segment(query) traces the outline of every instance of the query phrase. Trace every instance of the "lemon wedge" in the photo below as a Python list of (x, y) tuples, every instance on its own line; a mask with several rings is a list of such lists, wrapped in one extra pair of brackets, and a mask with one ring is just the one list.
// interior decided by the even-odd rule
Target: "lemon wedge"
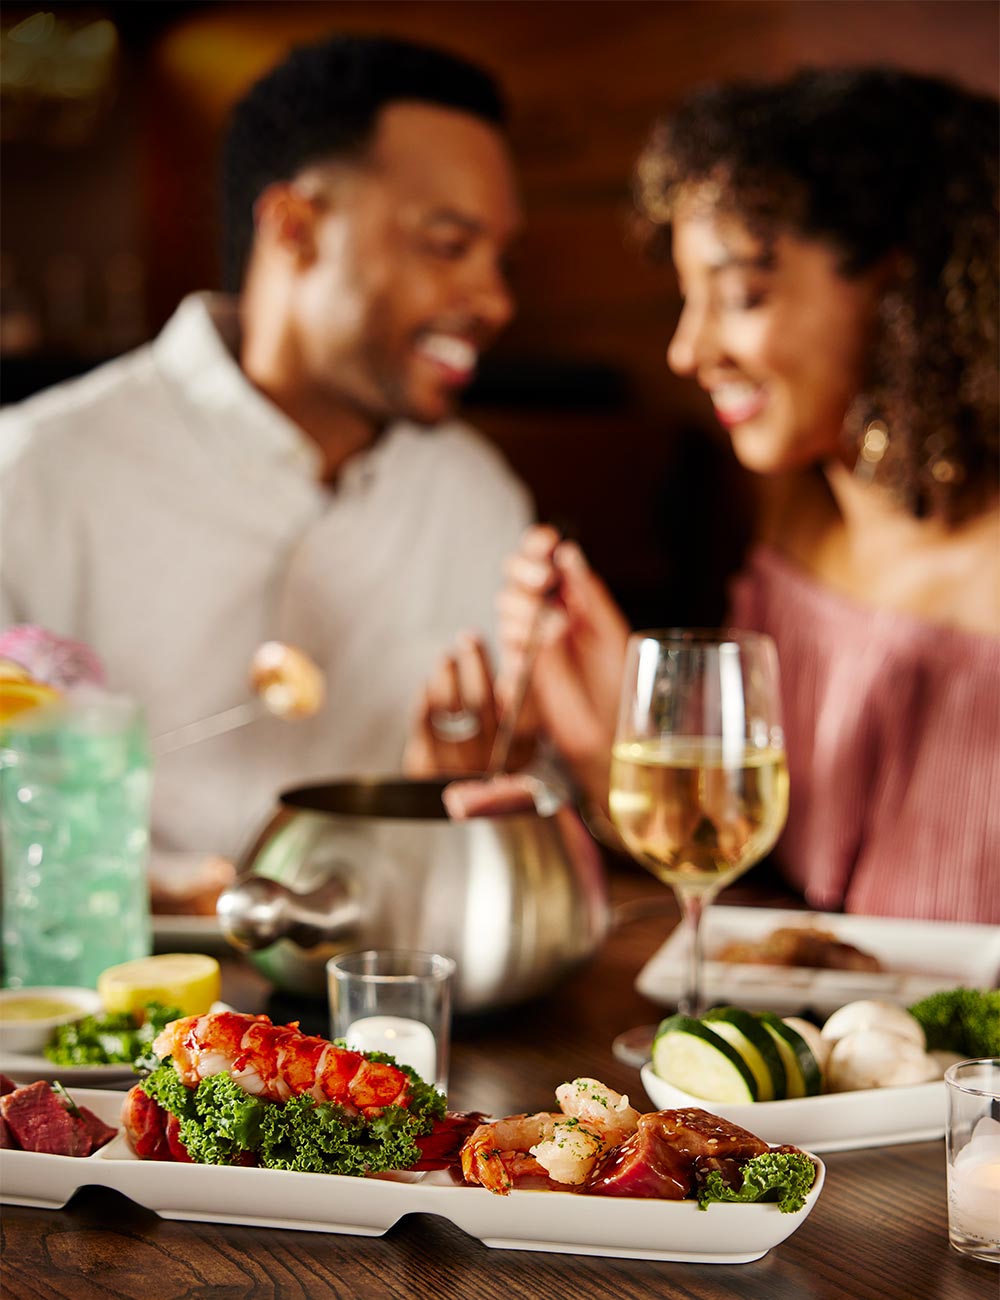
[(221, 994), (221, 976), (219, 964), (213, 957), (201, 954), (178, 953), (174, 954), (161, 954), (124, 963), (108, 968), (98, 977), (97, 990), (108, 1013), (138, 1012), (150, 1001), (178, 1007), (184, 1015), (199, 1015), (207, 1012)]
[(16, 661), (0, 656), (0, 680), (26, 682), (32, 680), (30, 672)]
[(0, 721), (5, 721), (24, 711), (45, 704), (54, 702), (60, 698), (60, 692), (45, 684), (30, 680), (16, 680), (4, 678), (0, 682)]

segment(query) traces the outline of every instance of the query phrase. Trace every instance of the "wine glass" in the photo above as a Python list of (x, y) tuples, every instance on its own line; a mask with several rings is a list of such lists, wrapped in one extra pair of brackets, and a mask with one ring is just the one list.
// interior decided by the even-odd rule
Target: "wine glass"
[[(676, 630), (638, 632), (629, 637), (617, 729), (612, 751), (609, 799), (609, 813), (630, 855), (675, 891), (688, 937), (688, 963), (678, 1009), (692, 1017), (703, 1012), (701, 926), (704, 910), (721, 890), (761, 859), (774, 846), (787, 815), (788, 777), (780, 711), (777, 651), (772, 639), (762, 634), (735, 630)], [(615, 1054), (636, 1064), (648, 1059), (654, 1027), (641, 1027), (615, 1039)]]

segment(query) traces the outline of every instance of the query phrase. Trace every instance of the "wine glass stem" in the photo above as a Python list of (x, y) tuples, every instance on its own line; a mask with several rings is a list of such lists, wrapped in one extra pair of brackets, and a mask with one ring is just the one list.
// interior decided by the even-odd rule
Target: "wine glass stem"
[(701, 979), (703, 975), (701, 922), (704, 909), (711, 899), (702, 891), (677, 890), (682, 916), (682, 922), (687, 932), (688, 944), (688, 961), (686, 982), (677, 1006), (680, 1013), (690, 1016), (700, 1016), (705, 1009)]

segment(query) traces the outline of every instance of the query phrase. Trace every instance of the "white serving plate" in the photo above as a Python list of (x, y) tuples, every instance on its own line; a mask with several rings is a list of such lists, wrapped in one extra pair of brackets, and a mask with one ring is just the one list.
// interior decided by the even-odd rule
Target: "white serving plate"
[[(710, 906), (703, 918), (704, 982), (706, 1002), (770, 1010), (783, 1015), (805, 1008), (827, 1014), (851, 1000), (878, 997), (908, 1005), (933, 992), (954, 986), (994, 987), (1000, 979), (1000, 927), (994, 926), (770, 909)], [(817, 927), (877, 957), (884, 969), (878, 973), (727, 963), (712, 959), (730, 941), (760, 940), (776, 928), (788, 926)], [(636, 989), (654, 1001), (675, 1005), (686, 973), (686, 940), (679, 926), (638, 973)]]
[(943, 1080), (909, 1086), (826, 1094), (813, 1097), (754, 1103), (722, 1103), (698, 1098), (663, 1081), (648, 1063), (640, 1071), (644, 1089), (657, 1110), (695, 1106), (719, 1115), (751, 1131), (772, 1145), (791, 1144), (813, 1152), (830, 1152), (939, 1139), (944, 1135), (946, 1114), (945, 1084)]
[[(654, 1260), (733, 1264), (757, 1260), (801, 1226), (817, 1202), (826, 1171), (817, 1159), (817, 1179), (801, 1211), (781, 1214), (774, 1204), (715, 1204), (700, 1212), (696, 1202), (603, 1197), (551, 1191), (517, 1190), (502, 1198), (481, 1188), (456, 1185), (447, 1172), (389, 1175), (368, 1179), (264, 1169), (138, 1161), (121, 1132), (110, 1144), (85, 1159), (7, 1150), (0, 1151), (0, 1197), (5, 1203), (55, 1208), (63, 1206), (80, 1186), (109, 1186), (166, 1218), (376, 1236), (384, 1234), (399, 1218), (412, 1213), (438, 1214), (491, 1247)], [(108, 1123), (117, 1123), (124, 1094), (74, 1089), (74, 1101), (91, 1109)]]
[[(50, 1082), (57, 1080), (64, 1085), (89, 1086), (96, 1088), (109, 1088), (124, 1082), (133, 1083), (140, 1077), (129, 1063), (90, 1064), (77, 1066), (54, 1063), (41, 1054), (24, 1054), (5, 1051), (0, 1042), (0, 1073), (5, 1074), (19, 1084), (41, 1081)], [(209, 1009), (213, 1012), (234, 1011), (234, 1007), (223, 1001), (215, 1001)]]
[(24, 1054), (5, 1051), (0, 1048), (0, 1072), (20, 1084), (42, 1081), (51, 1082), (57, 1080), (67, 1086), (82, 1085), (96, 1088), (110, 1086), (124, 1082), (136, 1082), (137, 1076), (130, 1064), (124, 1063), (76, 1066), (53, 1063), (41, 1054)]

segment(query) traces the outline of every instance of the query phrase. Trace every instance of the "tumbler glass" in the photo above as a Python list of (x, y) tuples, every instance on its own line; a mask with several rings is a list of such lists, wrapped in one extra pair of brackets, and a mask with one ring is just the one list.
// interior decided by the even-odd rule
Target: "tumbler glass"
[(1000, 1264), (1000, 1058), (984, 1058), (957, 1062), (945, 1072), (947, 1099), (947, 1127), (946, 1132), (949, 1240), (956, 1250), (977, 1259)]
[(0, 742), (0, 843), (3, 873), (3, 939), (4, 984), (13, 988), (40, 985), (93, 986), (106, 967), (151, 953), (151, 930), (147, 871), (151, 772), (148, 742), (142, 714), (132, 699), (97, 691), (15, 716), (6, 726)]
[(426, 1082), (445, 1092), (447, 1087), (448, 1054), (451, 1014), (451, 988), (456, 962), (442, 955), (408, 950), (370, 950), (339, 955), (327, 963), (332, 1036), (345, 1039), (349, 1048), (364, 1052), (378, 1050), (394, 1057), (398, 1063), (411, 1067)]

